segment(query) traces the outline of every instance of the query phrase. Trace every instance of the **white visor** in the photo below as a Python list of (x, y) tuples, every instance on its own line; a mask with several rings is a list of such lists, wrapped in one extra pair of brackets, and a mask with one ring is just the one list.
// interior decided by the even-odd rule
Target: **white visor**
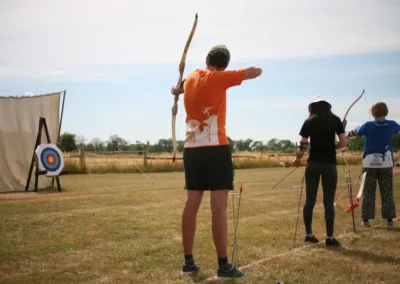
[(329, 105), (329, 102), (321, 95), (315, 95), (317, 96), (313, 96), (311, 101), (310, 104), (313, 103), (319, 102), (323, 101), (328, 103)]

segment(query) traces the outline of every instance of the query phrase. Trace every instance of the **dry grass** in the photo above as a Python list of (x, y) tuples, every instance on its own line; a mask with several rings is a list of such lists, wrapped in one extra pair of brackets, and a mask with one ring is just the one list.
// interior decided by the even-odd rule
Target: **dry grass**
[[(196, 279), (183, 279), (178, 275), (183, 260), (180, 231), (181, 213), (185, 198), (183, 173), (122, 174), (61, 176), (61, 181), (65, 189), (62, 193), (48, 190), (37, 193), (0, 194), (0, 283), (194, 283), (215, 276), (216, 258), (211, 237), (209, 194), (206, 192), (198, 217), (198, 223), (194, 254), (197, 260), (203, 264), (203, 269)], [(349, 203), (343, 176), (340, 176), (337, 197), (335, 233), (344, 246), (339, 250), (326, 250), (322, 244), (296, 250), (302, 247), (303, 225), (301, 218), (297, 242), (293, 245), (299, 190), (291, 187), (299, 185), (304, 168), (298, 169), (275, 189), (270, 188), (291, 169), (280, 168), (236, 170), (236, 187), (239, 181), (245, 182), (241, 205), (238, 232), (238, 253), (240, 266), (251, 265), (245, 269), (247, 275), (238, 283), (275, 283), (279, 280), (288, 283), (398, 283), (398, 274), (400, 262), (399, 229), (389, 230), (383, 226), (367, 229), (360, 228), (360, 208), (356, 209), (357, 234), (352, 233), (351, 216), (343, 211)], [(314, 233), (323, 241), (325, 230), (321, 193), (320, 191), (314, 215)], [(230, 198), (228, 210), (230, 219), (229, 240), (233, 240), (232, 219), (232, 199)], [(399, 181), (395, 178), (395, 203), (400, 204)], [(377, 209), (377, 218), (372, 225), (381, 225), (378, 192)], [(353, 181), (361, 168), (353, 167)], [(253, 261), (266, 258), (264, 262), (252, 265)], [(354, 189), (358, 190), (359, 183), (354, 183)], [(343, 174), (343, 167), (339, 166), (339, 172)]]
[[(159, 154), (149, 154), (147, 160), (147, 164), (144, 163), (144, 156), (132, 153), (105, 154), (85, 153), (84, 164), (79, 155), (65, 154), (65, 169), (74, 174), (83, 173), (130, 173), (153, 172), (170, 172), (183, 171), (182, 154), (177, 153), (177, 160), (173, 163), (171, 153)], [(233, 153), (233, 161), (236, 169), (268, 168), (273, 167), (279, 167), (279, 160), (271, 155), (274, 153), (248, 152)], [(361, 164), (362, 153), (356, 153), (346, 152), (344, 155), (348, 163), (352, 165), (357, 165)], [(281, 161), (291, 161), (295, 158), (295, 154), (279, 154)], [(345, 164), (341, 153), (337, 155), (338, 164)], [(395, 158), (398, 158), (397, 153)], [(306, 157), (302, 159), (306, 160)]]

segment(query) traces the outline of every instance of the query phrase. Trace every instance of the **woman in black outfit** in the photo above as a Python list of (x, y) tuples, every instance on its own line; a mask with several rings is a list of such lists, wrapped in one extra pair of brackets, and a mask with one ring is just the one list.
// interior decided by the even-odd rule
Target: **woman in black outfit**
[[(331, 112), (331, 104), (325, 100), (322, 96), (314, 96), (308, 107), (310, 115), (305, 121), (300, 131), (301, 140), (297, 152), (297, 156), (294, 163), (299, 165), (308, 144), (308, 140), (310, 137), (310, 145), (309, 156), (305, 173), (306, 187), (306, 200), (303, 211), (306, 234), (304, 241), (314, 243), (319, 242), (312, 232), (312, 222), (313, 210), (315, 205), (320, 179), (322, 176), (323, 200), (325, 211), (326, 230), (327, 234), (325, 242), (327, 246), (340, 246), (339, 242), (333, 237), (334, 221), (335, 216), (334, 203), (338, 174), (337, 169), (336, 150), (344, 147), (348, 144), (343, 124), (340, 118)], [(335, 135), (339, 136), (339, 143), (335, 146)]]

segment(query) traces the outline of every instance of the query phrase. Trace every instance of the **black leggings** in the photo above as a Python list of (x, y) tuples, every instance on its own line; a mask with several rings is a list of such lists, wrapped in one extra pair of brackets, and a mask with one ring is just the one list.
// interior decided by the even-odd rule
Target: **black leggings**
[(323, 200), (325, 211), (325, 216), (327, 237), (333, 237), (334, 219), (335, 218), (334, 201), (336, 190), (338, 176), (337, 171), (337, 167), (336, 165), (313, 162), (308, 162), (305, 173), (306, 187), (306, 200), (303, 211), (303, 214), (306, 232), (308, 234), (312, 234), (312, 223), (313, 211), (316, 201), (320, 178), (322, 176)]

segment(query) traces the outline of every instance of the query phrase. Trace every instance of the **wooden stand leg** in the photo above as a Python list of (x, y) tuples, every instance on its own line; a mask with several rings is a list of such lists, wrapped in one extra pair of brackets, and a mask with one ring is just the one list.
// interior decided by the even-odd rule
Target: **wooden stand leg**
[[(42, 118), (40, 118), (39, 121), (39, 125), (38, 132), (35, 144), (33, 151), (31, 163), (29, 172), (25, 189), (25, 191), (28, 191), (31, 178), (33, 172), (33, 168), (35, 164), (36, 159), (35, 156), (36, 156), (35, 151), (38, 146), (39, 144), (40, 146), (42, 132), (43, 122)], [(37, 186), (36, 187), (37, 182), (35, 177), (35, 190)], [(36, 174), (36, 171), (35, 172)]]
[[(36, 159), (36, 154), (35, 152), (37, 148), (41, 143), (42, 129), (44, 126), (45, 136), (46, 134), (47, 143), (51, 143), (50, 137), (47, 125), (45, 118), (41, 117), (40, 116), (39, 122), (39, 126), (38, 133), (34, 149), (31, 163), (29, 172), (25, 189), (25, 191), (28, 191), (31, 178), (33, 172), (33, 168), (35, 165), (35, 180), (34, 191), (38, 193), (38, 186), (39, 176), (47, 173), (47, 171), (42, 171), (44, 172), (39, 171), (37, 157)], [(59, 193), (62, 190), (60, 181), (59, 176), (56, 176), (56, 180)], [(54, 185), (54, 177), (53, 179), (52, 186)]]

